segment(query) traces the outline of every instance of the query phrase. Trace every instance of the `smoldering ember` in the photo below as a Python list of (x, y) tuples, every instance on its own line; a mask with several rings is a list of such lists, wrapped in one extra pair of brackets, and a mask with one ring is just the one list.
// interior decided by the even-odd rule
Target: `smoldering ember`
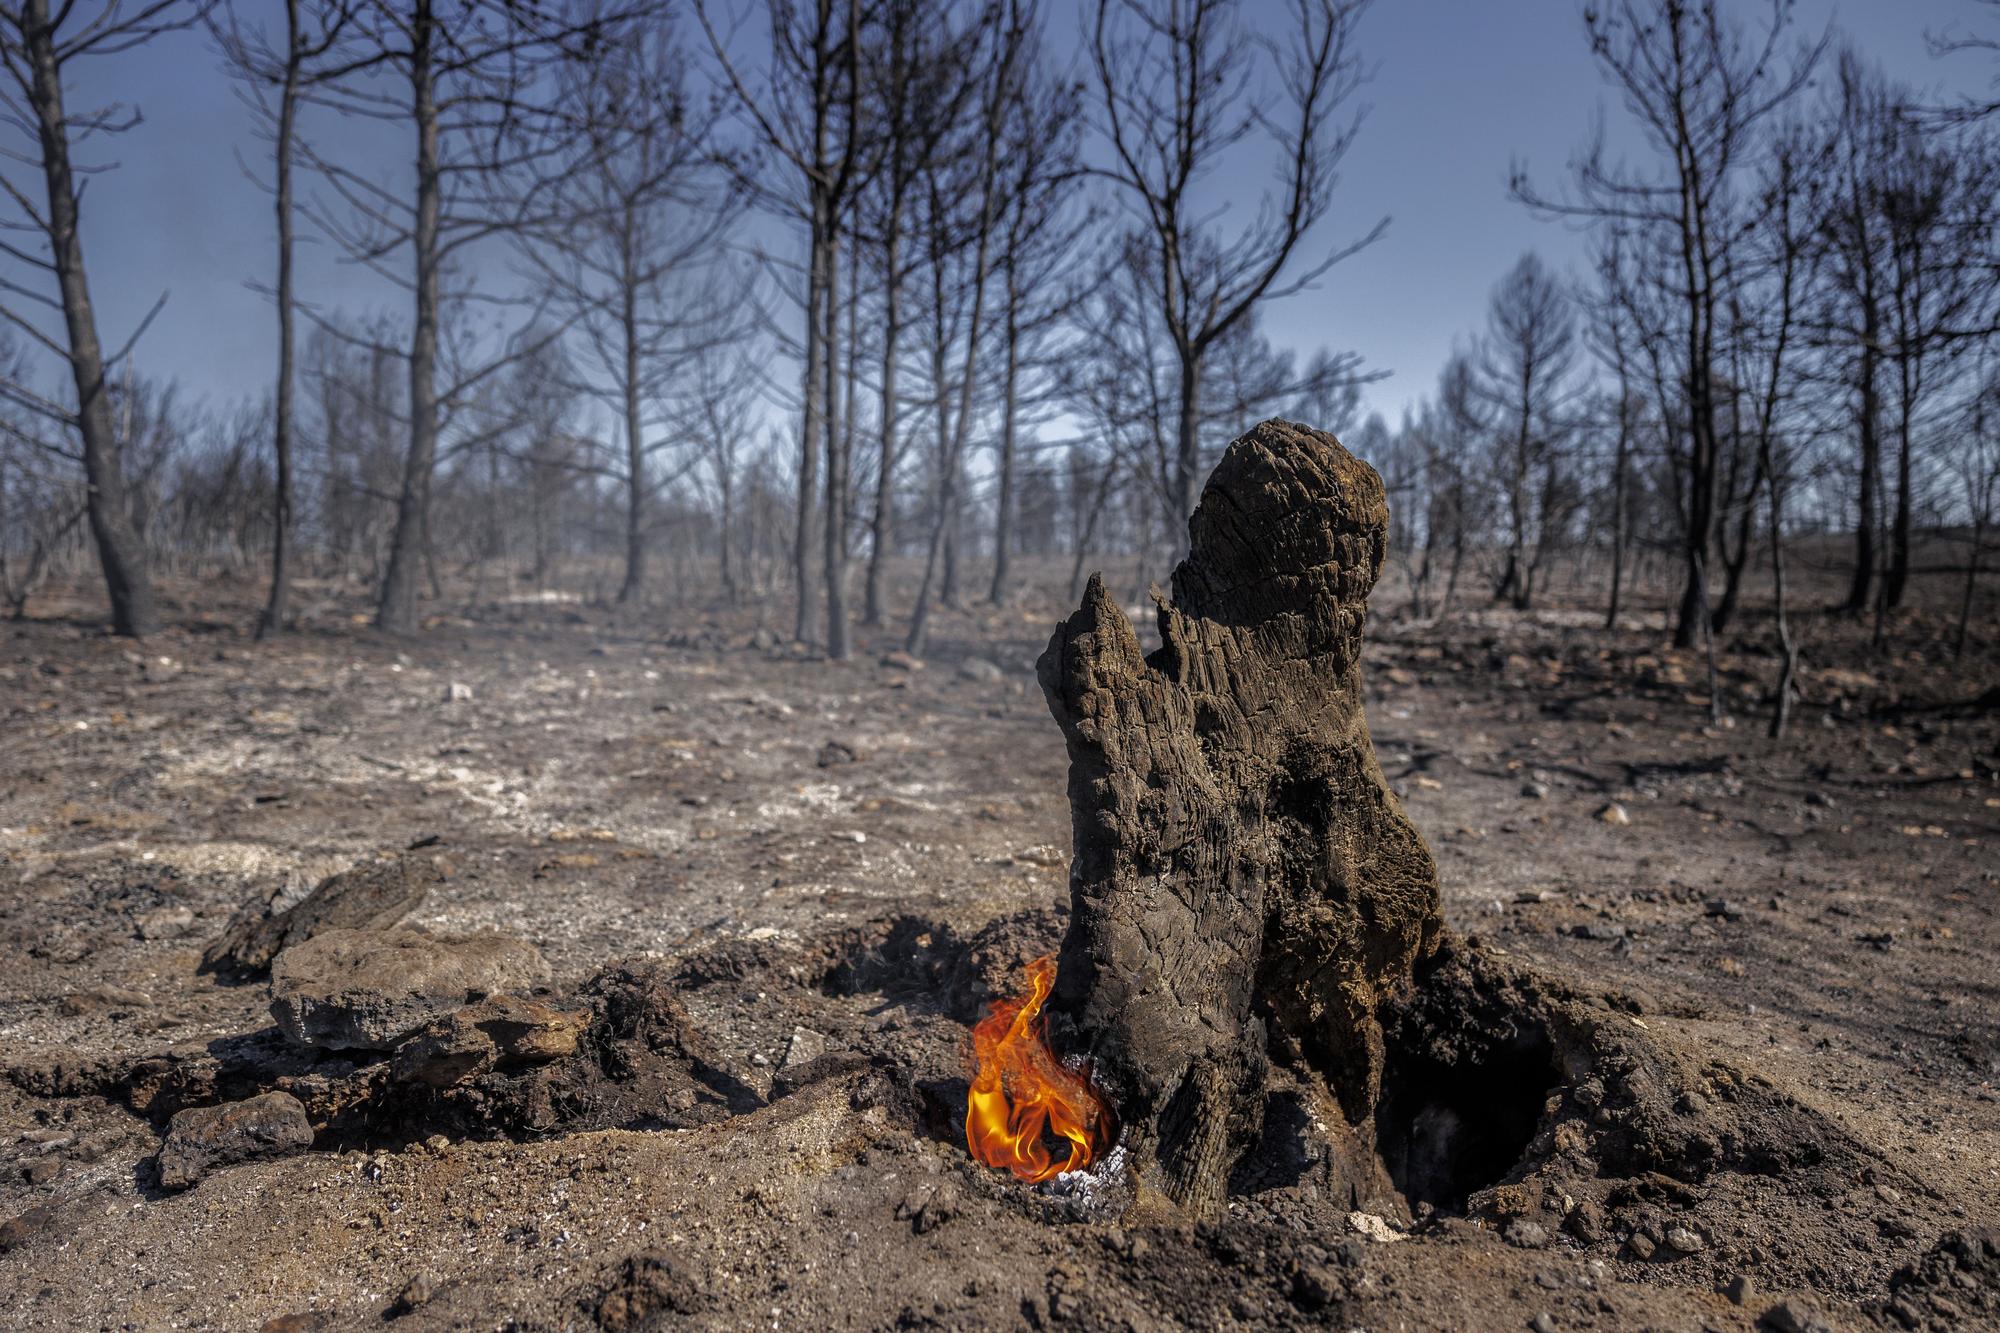
[(0, 1083), (0, 1329), (611, 1332), (676, 1329), (2000, 1332), (2000, 0), (1645, 0), (1443, 7), (1358, 0), (0, 0)]

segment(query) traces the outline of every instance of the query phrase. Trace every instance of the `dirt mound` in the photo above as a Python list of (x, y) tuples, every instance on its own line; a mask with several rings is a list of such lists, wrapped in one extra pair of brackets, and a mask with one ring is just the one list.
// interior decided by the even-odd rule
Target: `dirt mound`
[(2000, 1231), (1990, 1228), (1974, 1232), (1954, 1231), (1943, 1236), (1920, 1261), (1903, 1267), (1892, 1277), (1884, 1313), (1900, 1327), (1938, 1333), (1981, 1325), (2000, 1326)]

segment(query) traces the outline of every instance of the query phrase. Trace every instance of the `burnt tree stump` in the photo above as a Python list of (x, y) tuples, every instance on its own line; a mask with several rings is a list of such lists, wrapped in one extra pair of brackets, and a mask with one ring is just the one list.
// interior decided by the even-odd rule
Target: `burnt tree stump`
[(1097, 577), (1037, 663), (1041, 684), (1068, 743), (1073, 831), (1072, 910), (1051, 1010), (1065, 1046), (1092, 1056), (1097, 1076), (1116, 1101), (1135, 1185), (1199, 1212), (1222, 1198), (1232, 1169), (1259, 1138), (1268, 1088), (1316, 1079), (1364, 1140), (1382, 1087), (1382, 1005), (1408, 987), (1414, 965), (1437, 948), (1442, 928), (1435, 862), (1380, 772), (1364, 716), (1359, 666), (1366, 601), (1384, 561), (1388, 514), (1380, 477), (1326, 433), (1273, 419), (1230, 444), (1189, 522), (1190, 552), (1173, 573), (1171, 602), (1154, 589), (1161, 648), (1144, 656), (1132, 625)]

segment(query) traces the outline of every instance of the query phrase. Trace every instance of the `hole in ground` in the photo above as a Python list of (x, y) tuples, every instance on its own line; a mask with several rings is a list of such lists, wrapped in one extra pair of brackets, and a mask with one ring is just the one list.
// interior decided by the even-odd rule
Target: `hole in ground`
[(1395, 1017), (1386, 1030), (1387, 1059), (1375, 1121), (1378, 1150), (1391, 1179), (1414, 1211), (1426, 1204), (1441, 1213), (1462, 1212), (1470, 1195), (1504, 1179), (1519, 1165), (1538, 1128), (1549, 1092), (1560, 1081), (1546, 1024), (1498, 978), (1465, 966), (1446, 951), (1418, 978), (1414, 1000)]

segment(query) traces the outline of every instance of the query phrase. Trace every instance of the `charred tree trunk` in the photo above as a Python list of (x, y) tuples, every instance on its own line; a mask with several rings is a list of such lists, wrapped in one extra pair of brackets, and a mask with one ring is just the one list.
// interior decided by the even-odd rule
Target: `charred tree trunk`
[(1629, 395), (1625, 392), (1621, 353), (1619, 422), (1615, 449), (1612, 483), (1612, 563), (1609, 594), (1604, 627), (1607, 631), (1615, 631), (1620, 616), (1628, 541), (1627, 478), (1631, 433)]
[(1890, 533), (1889, 556), (1882, 598), (1888, 610), (1897, 610), (1902, 605), (1911, 569), (1913, 400), (1915, 395), (1908, 355), (1899, 356), (1899, 413), (1897, 427), (1897, 487)]
[(122, 458), (122, 444), (114, 427), (103, 352), (86, 275), (79, 222), (80, 190), (70, 156), (70, 120), (64, 106), (62, 66), (57, 53), (57, 36), (45, 0), (29, 0), (20, 23), (31, 71), (27, 79), (48, 202), (45, 224), (67, 332), (67, 357), (77, 398), (76, 418), (88, 487), (88, 521), (107, 587), (115, 633), (136, 638), (156, 631), (158, 624), (142, 527), (132, 522)]
[(1270, 420), (1229, 446), (1189, 523), (1190, 551), (1173, 576), (1173, 601), (1156, 596), (1162, 647), (1149, 657), (1099, 577), (1039, 661), (1040, 682), (1068, 743), (1075, 852), (1071, 914), (1052, 1008), (1071, 1045), (1086, 1051), (1117, 1108), (1136, 1188), (1198, 1213), (1221, 1200), (1236, 1162), (1258, 1138), (1268, 1086), (1281, 1076), (1325, 1092), (1329, 1119), (1368, 1139), (1385, 1067), (1381, 1006), (1407, 989), (1416, 963), (1437, 949), (1442, 930), (1435, 863), (1380, 772), (1363, 713), (1359, 665), (1366, 600), (1384, 561), (1388, 513), (1380, 477), (1327, 434)]
[[(826, 650), (829, 660), (845, 660), (849, 655), (849, 627), (846, 600), (847, 554), (847, 475), (852, 441), (851, 426), (843, 422), (839, 393), (838, 319), (840, 311), (838, 230), (829, 238), (825, 285), (821, 294), (823, 323), (821, 363), (823, 374), (825, 453), (825, 510), (822, 532), (827, 625)], [(850, 375), (846, 411), (852, 412), (852, 379)], [(849, 361), (851, 369), (853, 348), (850, 340)]]
[(1869, 607), (1876, 562), (1877, 493), (1879, 474), (1878, 395), (1876, 387), (1876, 355), (1873, 345), (1874, 321), (1868, 320), (1860, 355), (1857, 432), (1858, 446), (1858, 482), (1854, 564), (1848, 593), (1841, 610), (1857, 617)]
[(626, 456), (625, 529), (625, 569), (616, 600), (619, 605), (635, 604), (642, 594), (646, 563), (645, 534), (647, 485), (641, 400), (639, 319), (633, 235), (629, 222), (621, 236), (621, 257), (624, 273), (619, 316), (622, 347), (621, 394)]
[(413, 239), (415, 269), (414, 318), (410, 346), (409, 438), (394, 528), (376, 614), (376, 627), (390, 634), (411, 635), (419, 629), (417, 582), (428, 534), (428, 509), (436, 455), (438, 412), (435, 366), (438, 351), (440, 282), (439, 229), (442, 187), (439, 157), (439, 113), (435, 95), (434, 43), (436, 32), (428, 0), (419, 0), (412, 19), (412, 108), (417, 137), (417, 203)]
[(294, 384), (292, 153), (302, 60), (299, 0), (286, 0), (287, 56), (275, 136), (275, 206), (278, 240), (278, 259), (275, 294), (278, 311), (278, 371), (275, 389), (273, 436), (275, 477), (272, 516), (272, 576), (266, 604), (256, 633), (260, 640), (283, 631), (288, 613), (294, 494), (291, 442)]
[(1008, 291), (1004, 338), (1005, 351), (1002, 390), (1002, 421), (999, 441), (995, 533), (994, 565), (988, 595), (989, 604), (1003, 606), (1007, 600), (1016, 505), (1014, 501), (1017, 403), (1019, 372), (1019, 295), (1015, 288), (1015, 274), (1010, 261), (1007, 280)]
[(794, 624), (794, 640), (809, 644), (813, 635), (815, 597), (813, 548), (818, 497), (818, 440), (822, 429), (824, 374), (822, 362), (827, 355), (820, 315), (829, 279), (831, 208), (815, 185), (810, 263), (805, 317), (806, 331), (805, 386), (799, 451), (797, 504), (793, 558), (793, 571), (797, 596)]
[(884, 244), (885, 281), (881, 361), (880, 422), (877, 476), (871, 523), (870, 555), (866, 570), (864, 624), (873, 627), (882, 625), (887, 617), (884, 590), (885, 567), (894, 534), (895, 474), (898, 457), (897, 373), (901, 322), (899, 295), (900, 197), (891, 212)]

